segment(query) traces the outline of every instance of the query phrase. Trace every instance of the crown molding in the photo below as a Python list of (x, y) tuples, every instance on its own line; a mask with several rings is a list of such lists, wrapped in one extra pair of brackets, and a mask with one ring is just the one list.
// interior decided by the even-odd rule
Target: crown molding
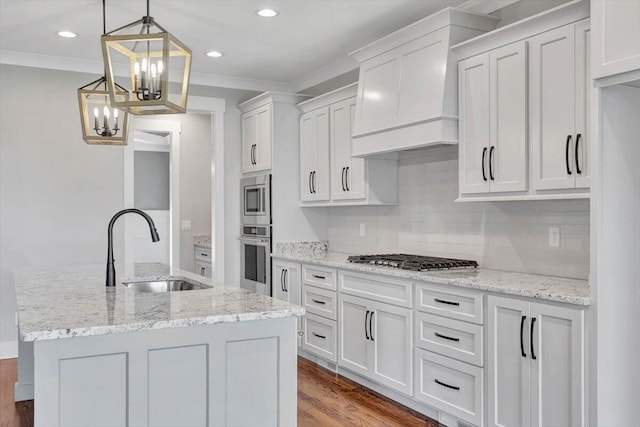
[(521, 0), (469, 0), (456, 8), (483, 14), (489, 14), (511, 5), (519, 2)]
[[(29, 53), (7, 50), (0, 50), (0, 64), (12, 65), (47, 69), (88, 73), (93, 74), (104, 74), (104, 62), (97, 60), (90, 60)], [(222, 75), (192, 72), (190, 81), (191, 85), (197, 85), (259, 91), (291, 92), (289, 83), (251, 79)], [(128, 70), (124, 67), (116, 67), (114, 71), (116, 76), (127, 76)]]
[(353, 57), (346, 57), (341, 60), (315, 71), (295, 80), (290, 83), (291, 92), (299, 93), (309, 88), (325, 82), (341, 75), (359, 68), (359, 64)]

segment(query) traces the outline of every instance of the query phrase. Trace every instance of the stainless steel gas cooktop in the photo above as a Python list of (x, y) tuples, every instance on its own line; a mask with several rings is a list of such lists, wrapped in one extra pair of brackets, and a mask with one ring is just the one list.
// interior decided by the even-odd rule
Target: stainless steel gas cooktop
[(376, 265), (416, 271), (422, 271), (457, 268), (477, 268), (478, 264), (476, 261), (447, 258), (402, 254), (384, 254), (380, 255), (363, 255), (349, 256), (348, 261), (354, 263)]

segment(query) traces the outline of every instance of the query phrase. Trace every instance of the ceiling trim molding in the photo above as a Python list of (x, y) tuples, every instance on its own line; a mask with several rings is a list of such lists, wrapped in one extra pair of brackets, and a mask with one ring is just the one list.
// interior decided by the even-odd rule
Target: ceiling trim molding
[[(30, 67), (65, 71), (80, 72), (94, 74), (104, 74), (104, 62), (97, 60), (89, 60), (37, 54), (6, 50), (0, 50), (0, 64)], [(190, 83), (196, 85), (258, 91), (268, 91), (291, 92), (291, 85), (287, 83), (243, 78), (239, 77), (212, 74), (192, 72)], [(127, 76), (127, 70), (123, 69), (114, 69), (116, 76)]]
[(325, 82), (331, 79), (351, 71), (359, 67), (359, 63), (352, 57), (345, 57), (345, 58), (328, 66), (322, 68), (307, 75), (295, 80), (290, 83), (291, 92), (297, 93), (314, 86)]
[(470, 11), (483, 14), (489, 14), (499, 10), (503, 8), (516, 3), (521, 0), (469, 0), (456, 8), (460, 9)]

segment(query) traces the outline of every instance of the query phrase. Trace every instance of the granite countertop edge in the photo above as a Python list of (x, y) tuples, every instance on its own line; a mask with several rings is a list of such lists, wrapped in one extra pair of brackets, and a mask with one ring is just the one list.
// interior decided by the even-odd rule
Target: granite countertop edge
[[(580, 295), (580, 292), (588, 292), (589, 286), (587, 280), (574, 279), (486, 269), (477, 269), (478, 272), (489, 273), (496, 278), (491, 284), (491, 279), (479, 279), (459, 277), (445, 277), (457, 275), (454, 270), (427, 272), (420, 272), (397, 269), (389, 267), (373, 266), (347, 262), (348, 253), (329, 252), (326, 256), (314, 256), (309, 254), (273, 253), (272, 258), (318, 265), (367, 273), (378, 274), (413, 280), (424, 281), (438, 284), (525, 297), (582, 306), (589, 306), (591, 301), (589, 296)], [(559, 291), (553, 291), (540, 284), (539, 281), (549, 282), (556, 281), (571, 288), (571, 290)], [(517, 281), (517, 285), (510, 286), (504, 281)], [(469, 270), (459, 270), (461, 275)]]

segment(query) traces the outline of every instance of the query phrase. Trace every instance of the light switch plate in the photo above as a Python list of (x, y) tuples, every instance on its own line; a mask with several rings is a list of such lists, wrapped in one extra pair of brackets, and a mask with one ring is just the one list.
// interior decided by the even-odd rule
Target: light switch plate
[(191, 220), (182, 220), (181, 223), (181, 230), (186, 231), (190, 230), (192, 229)]
[(555, 248), (559, 248), (560, 246), (560, 228), (558, 227), (550, 227), (549, 230), (549, 247)]

